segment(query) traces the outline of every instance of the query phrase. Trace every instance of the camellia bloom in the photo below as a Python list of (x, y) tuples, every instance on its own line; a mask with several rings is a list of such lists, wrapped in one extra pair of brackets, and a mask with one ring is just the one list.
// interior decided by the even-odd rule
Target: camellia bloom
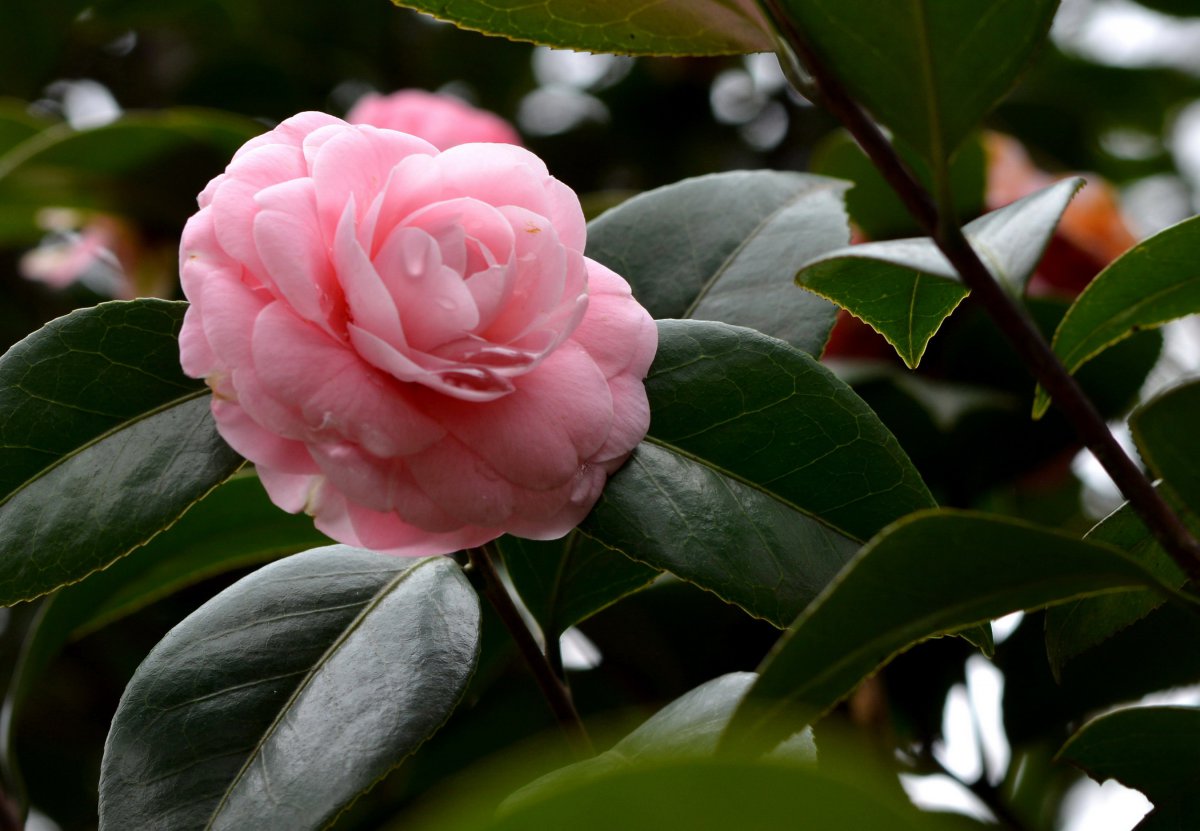
[(521, 145), (520, 137), (509, 123), (493, 113), (477, 108), (455, 97), (418, 90), (403, 90), (387, 95), (369, 94), (362, 97), (348, 113), (345, 120), (354, 124), (367, 124), (419, 136), (441, 150), (466, 143), (485, 142)]
[(191, 303), (179, 338), (183, 368), (213, 388), (213, 411), (222, 436), (253, 463), (275, 504), (313, 515), (320, 530), (341, 541), (391, 553), (423, 555), (479, 545), (505, 532), (543, 540), (564, 535), (588, 513), (607, 479), (645, 434), (650, 418), (643, 381), (658, 342), (655, 325), (619, 275), (583, 256), (586, 229), (578, 198), (528, 150), (503, 144), (467, 144), (442, 152), (414, 136), (305, 112), (246, 144), (199, 196), (200, 208), (184, 229), (180, 254), (182, 283)]

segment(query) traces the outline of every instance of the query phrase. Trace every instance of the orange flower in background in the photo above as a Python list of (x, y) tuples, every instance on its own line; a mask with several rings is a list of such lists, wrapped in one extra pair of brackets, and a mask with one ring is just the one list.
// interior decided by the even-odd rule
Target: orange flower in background
[[(989, 131), (982, 136), (987, 165), (984, 204), (987, 211), (996, 210), (1069, 176), (1083, 175), (1088, 183), (1069, 204), (1027, 288), (1029, 296), (1075, 298), (1103, 268), (1138, 242), (1122, 217), (1115, 188), (1096, 174), (1051, 174), (1036, 167), (1022, 144), (1014, 137)], [(894, 350), (879, 334), (846, 311), (841, 309), (823, 355), (827, 357), (895, 360)], [(860, 230), (854, 227), (852, 238), (854, 245), (868, 240)]]
[(1074, 297), (1108, 264), (1134, 245), (1137, 240), (1126, 224), (1121, 214), (1115, 189), (1103, 179), (1093, 174), (1049, 174), (1034, 165), (1024, 147), (1013, 137), (988, 131), (984, 136), (984, 146), (987, 157), (987, 173), (985, 203), (987, 210), (995, 210), (1071, 175), (1084, 175), (1088, 183), (1069, 205), (1027, 289), (1032, 296), (1056, 295)]

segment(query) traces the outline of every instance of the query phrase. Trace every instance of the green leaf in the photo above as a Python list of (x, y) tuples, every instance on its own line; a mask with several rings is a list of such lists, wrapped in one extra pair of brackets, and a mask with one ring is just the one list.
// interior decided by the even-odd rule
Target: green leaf
[(843, 202), (844, 183), (822, 177), (793, 173), (757, 171), (714, 174), (683, 181), (636, 196), (590, 223), (587, 254), (628, 279), (637, 297), (655, 318), (697, 318), (747, 326), (782, 339), (811, 354), (819, 355), (837, 316), (835, 306), (792, 285), (792, 278), (803, 263), (850, 240)]
[[(1059, 678), (1066, 663), (1148, 615), (1165, 602), (1159, 593), (1146, 589), (1088, 597), (1047, 610), (1045, 627), (1046, 649), (1052, 672)], [(1175, 588), (1183, 587), (1187, 579), (1173, 561), (1158, 545), (1138, 516), (1127, 503), (1093, 528), (1086, 537), (1089, 541), (1113, 546), (1147, 569), (1162, 583)]]
[(66, 643), (111, 623), (171, 593), (213, 575), (300, 551), (327, 541), (306, 516), (289, 514), (272, 505), (255, 476), (241, 473), (212, 492), (170, 528), (113, 565), (83, 581), (63, 588), (43, 604), (36, 622), (23, 647), (6, 700), (10, 716), (0, 727), (4, 732), (3, 746), (12, 750), (12, 733), (26, 699), (38, 688), (51, 661)]
[[(826, 137), (814, 147), (809, 165), (811, 172), (854, 182), (854, 186), (845, 195), (846, 206), (853, 221), (873, 240), (884, 240), (919, 235), (922, 229), (880, 173), (846, 131), (838, 130)], [(953, 205), (960, 220), (965, 222), (983, 213), (986, 181), (986, 157), (982, 142), (974, 136), (961, 148), (950, 166), (950, 177)], [(903, 147), (896, 147), (920, 179), (931, 190), (935, 187), (928, 166)]]
[(579, 530), (603, 545), (696, 584), (776, 625), (785, 625), (830, 581), (863, 540), (896, 518), (933, 504), (931, 495), (893, 437), (859, 397), (810, 356), (782, 342), (747, 329), (699, 321), (659, 321), (659, 349), (646, 383), (653, 416), (649, 434), (627, 464), (608, 481), (603, 497)]
[(986, 3), (950, 0), (783, 0), (783, 4), (821, 57), (860, 102), (899, 137), (936, 165), (942, 163), (1009, 89), (1048, 31), (1058, 0), (992, 0)]
[(692, 759), (637, 765), (558, 787), (535, 799), (531, 799), (484, 826), (467, 823), (437, 824), (444, 829), (486, 828), (492, 831), (516, 831), (520, 829), (571, 829), (575, 831), (660, 831), (665, 828), (714, 829), (782, 829), (786, 828), (851, 829), (858, 831), (906, 831), (931, 827), (915, 809), (875, 783), (830, 775), (811, 765), (768, 761)]
[[(841, 305), (884, 336), (910, 368), (916, 368), (932, 336), (968, 293), (953, 267), (928, 237), (862, 244), (834, 250), (808, 262), (795, 278), (798, 284)], [(1014, 294), (1022, 293), (1072, 196), (1082, 187), (1083, 179), (1067, 179), (972, 221), (963, 228), (965, 235), (992, 275)]]
[(561, 540), (538, 541), (506, 536), (497, 541), (507, 570), (523, 601), (547, 639), (557, 637), (568, 628), (584, 620), (623, 597), (647, 586), (660, 572), (628, 558), (575, 531)]
[(760, 667), (760, 676), (731, 721), (728, 738), (731, 743), (764, 748), (822, 715), (888, 660), (918, 642), (1023, 609), (1033, 609), (1100, 592), (1159, 586), (1153, 575), (1112, 548), (1077, 539), (1012, 520), (976, 513), (944, 510), (924, 512), (897, 522), (866, 545), (816, 602), (807, 607)]
[(37, 210), (50, 206), (109, 212), (136, 218), (144, 231), (176, 237), (186, 218), (195, 211), (195, 196), (212, 177), (220, 173), (238, 146), (263, 131), (263, 125), (249, 119), (215, 111), (181, 108), (153, 113), (132, 113), (104, 127), (78, 131), (65, 124), (55, 125), (27, 139), (0, 156), (0, 204), (6, 206), (0, 226), (0, 244), (23, 244), (38, 240), (42, 232), (35, 220)]
[[(665, 762), (687, 758), (703, 759), (714, 755), (719, 738), (738, 704), (757, 677), (753, 672), (735, 672), (710, 680), (673, 701), (619, 741), (609, 750), (589, 759), (551, 772), (513, 794), (502, 806), (501, 812), (515, 808), (574, 783), (652, 762)], [(816, 762), (818, 753), (810, 729), (804, 729), (772, 752), (772, 758), (797, 762)]]
[(191, 828), (318, 829), (437, 731), (459, 701), (475, 662), (480, 632), (477, 597), (453, 559), (406, 560), (341, 545), (309, 551), (266, 566), (215, 597), (173, 629), (143, 662), (122, 697), (106, 745), (100, 784), (100, 828)]
[(1195, 751), (1200, 739), (1200, 709), (1179, 707), (1137, 707), (1120, 710), (1095, 719), (1076, 732), (1060, 751), (1057, 757), (1081, 768), (1098, 782), (1113, 779), (1146, 795), (1156, 806), (1137, 826), (1137, 831), (1162, 831), (1197, 827), (1200, 823), (1200, 799), (1196, 790), (1200, 779), (1200, 755)]
[(396, 5), (412, 8), (465, 28), (488, 34), (579, 51), (604, 52), (639, 55), (713, 55), (771, 51), (773, 46), (754, 0), (613, 0), (585, 3), (574, 0), (542, 0), (536, 4), (523, 0), (392, 0)]
[(0, 602), (6, 605), (36, 597), (106, 566), (159, 533), (243, 463), (218, 435), (209, 408), (209, 392), (202, 382), (184, 376), (178, 364), (177, 334), (187, 305), (183, 303), (146, 299), (102, 304), (57, 319), (12, 347), (0, 360)]
[[(1139, 331), (1200, 311), (1200, 217), (1194, 217), (1162, 231), (1137, 245), (1113, 262), (1092, 281), (1071, 306), (1055, 333), (1052, 346), (1066, 368), (1072, 373), (1105, 349)], [(1039, 387), (1035, 398), (1034, 417), (1040, 417), (1050, 404), (1048, 395)]]
[[(1193, 382), (1170, 390), (1158, 396), (1133, 413), (1130, 424), (1134, 439), (1142, 457), (1151, 470), (1165, 481), (1168, 488), (1179, 496), (1192, 512), (1200, 514), (1200, 435), (1195, 428), (1200, 422), (1200, 382)], [(1196, 271), (1200, 277), (1200, 263)]]

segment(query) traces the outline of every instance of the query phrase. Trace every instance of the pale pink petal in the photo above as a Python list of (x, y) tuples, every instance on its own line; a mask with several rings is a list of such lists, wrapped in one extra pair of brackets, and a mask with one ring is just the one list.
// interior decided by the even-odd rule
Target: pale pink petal
[(512, 515), (515, 504), (513, 486), (476, 453), (452, 437), (448, 437), (429, 448), (408, 458), (408, 467), (420, 489), (462, 525), (500, 526)]
[(460, 274), (443, 266), (440, 249), (432, 237), (422, 229), (402, 227), (392, 233), (374, 260), (375, 271), (380, 275), (400, 314), (401, 326), (410, 345), (424, 352), (432, 351), (439, 345), (473, 331), (479, 324), (479, 315), (475, 303)]
[(580, 463), (598, 450), (607, 438), (612, 417), (612, 402), (607, 382), (585, 352), (568, 341), (546, 358), (538, 369), (520, 378), (517, 389), (509, 396), (483, 403), (445, 401), (439, 409), (430, 392), (420, 397), (427, 412), (434, 413), (445, 428), (514, 484), (541, 491), (557, 487), (575, 475)]
[(333, 256), (338, 279), (343, 290), (353, 328), (368, 332), (394, 349), (407, 350), (407, 341), (395, 303), (375, 267), (367, 256), (354, 232), (356, 207), (352, 199), (346, 205), (338, 224), (333, 246)]
[(320, 147), (311, 163), (311, 174), (316, 188), (322, 225), (328, 228), (335, 228), (348, 201), (353, 198), (358, 205), (369, 206), (388, 181), (392, 169), (407, 157), (414, 155), (432, 155), (437, 153), (436, 148), (421, 139), (394, 131), (377, 129), (364, 125), (349, 127), (328, 138)]
[(265, 274), (276, 289), (279, 297), (286, 300), (296, 313), (336, 336), (344, 324), (341, 291), (333, 272), (328, 252), (329, 244), (323, 238), (317, 215), (316, 197), (312, 180), (303, 177), (266, 188), (254, 195), (260, 210), (253, 219), (253, 239)]
[(592, 260), (584, 258), (588, 268), (589, 300), (586, 314), (571, 336), (572, 340), (584, 348), (608, 378), (627, 371), (643, 378), (657, 349), (657, 330), (647, 311), (634, 300), (626, 281), (606, 267)]
[(252, 343), (255, 369), (265, 389), (280, 401), (294, 402), (311, 431), (311, 440), (319, 442), (344, 438), (359, 444), (373, 454), (384, 457), (417, 452), (444, 436), (444, 428), (420, 412), (402, 395), (396, 382), (383, 376), (338, 342), (313, 325), (301, 320), (277, 303), (266, 308), (256, 319)]
[(347, 115), (346, 120), (352, 123), (370, 124), (378, 127), (397, 130), (421, 137), (443, 150), (455, 145), (471, 142), (497, 142), (520, 144), (520, 138), (510, 124), (492, 113), (478, 109), (451, 96), (430, 93), (420, 90), (405, 90), (386, 96), (369, 94), (362, 97)]

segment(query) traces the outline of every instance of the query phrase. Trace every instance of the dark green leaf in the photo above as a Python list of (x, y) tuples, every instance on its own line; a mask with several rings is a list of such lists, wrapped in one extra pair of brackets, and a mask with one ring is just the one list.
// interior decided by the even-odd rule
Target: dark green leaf
[(179, 589), (213, 575), (293, 553), (327, 541), (306, 516), (288, 514), (271, 504), (256, 477), (245, 473), (220, 486), (164, 532), (102, 572), (62, 589), (43, 604), (38, 619), (25, 643), (6, 700), (10, 715), (4, 726), (4, 746), (11, 748), (11, 733), (25, 700), (41, 683), (46, 669), (65, 643), (115, 621)]
[[(839, 130), (829, 135), (814, 148), (809, 167), (812, 172), (853, 182), (855, 186), (846, 193), (845, 200), (850, 216), (871, 240), (884, 240), (921, 234), (921, 228), (879, 172), (847, 132)], [(982, 142), (975, 138), (966, 143), (956, 155), (950, 168), (953, 205), (961, 221), (967, 221), (983, 213), (986, 178), (986, 158)], [(923, 183), (931, 190), (934, 186), (928, 166), (902, 148), (897, 148)]]
[(0, 99), (0, 157), (13, 147), (36, 134), (48, 125), (27, 114), (25, 105), (20, 102)]
[(582, 533), (632, 558), (678, 575), (777, 625), (785, 625), (821, 590), (856, 549), (858, 543), (898, 517), (933, 504), (931, 496), (894, 438), (855, 394), (806, 353), (751, 330), (698, 321), (659, 321), (659, 350), (646, 383), (652, 410), (650, 433), (628, 463), (611, 478), (598, 505), (581, 527)]
[(1164, 831), (1197, 827), (1200, 823), (1200, 798), (1196, 789), (1200, 779), (1200, 755), (1195, 751), (1200, 740), (1200, 709), (1177, 707), (1140, 707), (1121, 710), (1095, 719), (1079, 730), (1060, 751), (1059, 757), (1083, 769), (1099, 783), (1112, 778), (1145, 794), (1156, 806), (1137, 827), (1137, 831)]
[[(1071, 373), (1112, 345), (1143, 329), (1155, 327), (1175, 319), (1200, 311), (1200, 217), (1193, 217), (1156, 234), (1128, 251), (1099, 274), (1078, 297), (1061, 322), (1053, 338), (1053, 349)], [(1034, 417), (1040, 417), (1049, 405), (1049, 398), (1039, 386), (1034, 407)]]
[(837, 311), (829, 302), (794, 287), (792, 278), (803, 263), (850, 240), (843, 200), (845, 184), (827, 178), (791, 173), (760, 171), (717, 174), (686, 180), (632, 198), (590, 223), (587, 254), (628, 279), (637, 297), (655, 318), (697, 318), (747, 326), (787, 341), (815, 356), (823, 349)]
[(240, 466), (242, 460), (219, 437), (209, 410), (209, 392), (202, 382), (184, 376), (178, 364), (177, 334), (187, 304), (145, 299), (107, 303), (59, 318), (14, 346), (0, 359), (0, 603), (9, 604), (41, 595), (104, 567), (156, 535)]
[[(1196, 429), (1200, 422), (1200, 382), (1193, 382), (1165, 392), (1137, 410), (1129, 420), (1134, 439), (1142, 457), (1151, 470), (1165, 481), (1169, 489), (1178, 495), (1193, 513), (1200, 513), (1200, 433)], [(1200, 277), (1200, 263), (1197, 263), (1197, 276)]]
[[(949, 262), (928, 237), (856, 245), (828, 252), (808, 262), (797, 275), (796, 283), (839, 304), (883, 335), (909, 367), (917, 366), (931, 338), (968, 292)], [(1078, 178), (1065, 180), (979, 218), (964, 227), (964, 233), (992, 275), (1014, 294), (1022, 293), (1067, 205), (1084, 181)]]
[(628, 558), (577, 532), (573, 532), (561, 540), (537, 541), (506, 536), (497, 541), (507, 570), (524, 603), (539, 625), (545, 637), (552, 638), (625, 596), (648, 585), (660, 572)]
[[(1046, 616), (1046, 650), (1052, 670), (1058, 678), (1067, 662), (1146, 616), (1164, 603), (1163, 597), (1154, 591), (1143, 589), (1082, 599), (1049, 609)], [(1141, 564), (1164, 584), (1178, 588), (1185, 584), (1186, 578), (1173, 561), (1157, 544), (1137, 515), (1127, 504), (1092, 529), (1086, 538), (1093, 542), (1108, 544), (1124, 552), (1132, 559)]]
[(463, 27), (488, 34), (581, 51), (660, 55), (712, 55), (770, 51), (773, 47), (753, 0), (658, 0), (649, 3), (638, 0), (607, 0), (601, 3), (580, 3), (573, 0), (546, 0), (533, 4), (523, 0), (392, 0), (397, 5), (412, 8)]
[(455, 707), (472, 672), (478, 648), (478, 598), (451, 558), (404, 559), (340, 545), (305, 552), (265, 567), (226, 590), (179, 624), (147, 657), (125, 691), (107, 741), (100, 785), (101, 829), (166, 828), (319, 829), (436, 731)]
[(865, 546), (818, 600), (805, 609), (760, 668), (760, 675), (730, 724), (730, 741), (764, 748), (826, 712), (880, 666), (915, 643), (1019, 610), (1037, 608), (1100, 592), (1159, 586), (1153, 575), (1116, 550), (1007, 519), (968, 512), (924, 512), (894, 524)]
[(34, 217), (39, 208), (54, 206), (116, 213), (138, 219), (144, 231), (177, 235), (187, 217), (195, 211), (195, 196), (210, 178), (220, 173), (238, 146), (263, 131), (262, 125), (249, 119), (213, 111), (183, 108), (155, 113), (129, 114), (107, 126), (77, 131), (65, 124), (53, 126), (19, 144), (0, 157), (0, 204), (5, 204), (4, 224), (0, 225), (0, 243), (19, 244), (35, 241), (41, 234)]
[(1059, 0), (974, 0), (904, 0), (890, 3), (877, 0), (782, 0), (785, 7), (818, 52), (859, 101), (900, 138), (937, 165), (948, 159), (984, 116), (1010, 88), (1048, 30)]

